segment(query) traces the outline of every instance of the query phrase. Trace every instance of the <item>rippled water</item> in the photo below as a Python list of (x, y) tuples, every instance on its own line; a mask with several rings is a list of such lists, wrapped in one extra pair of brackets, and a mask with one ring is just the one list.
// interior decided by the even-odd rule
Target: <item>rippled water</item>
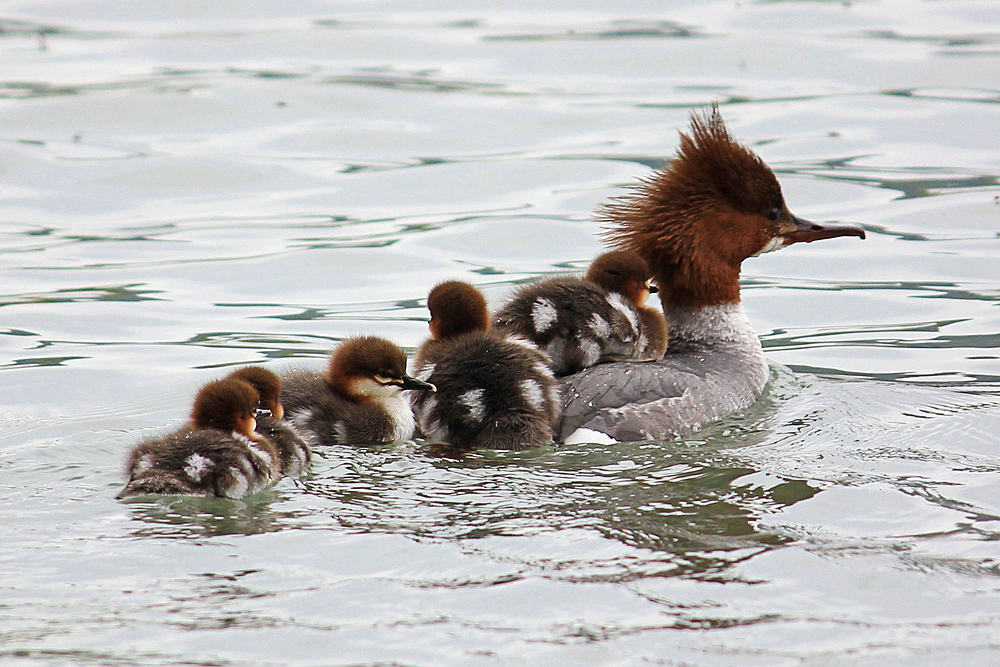
[[(16, 664), (81, 665), (663, 664), (668, 665), (993, 665), (1000, 660), (1000, 10), (992, 0), (740, 1), (590, 3), (246, 2), (21, 2), (0, 4), (0, 270), (0, 661)], [(320, 450), (310, 475), (240, 503), (206, 498), (118, 503), (121, 460), (132, 442), (183, 420), (196, 387), (238, 363), (319, 364), (333, 342), (355, 332), (379, 332), (413, 349), (426, 334), (424, 294), (446, 276), (472, 280), (496, 302), (520, 280), (584, 266), (598, 249), (593, 207), (670, 157), (691, 108), (718, 100), (732, 132), (775, 167), (792, 211), (809, 219), (864, 223), (868, 240), (836, 239), (750, 260), (744, 265), (744, 302), (773, 363), (770, 388), (754, 407), (678, 442), (562, 447), (443, 460), (417, 444)]]

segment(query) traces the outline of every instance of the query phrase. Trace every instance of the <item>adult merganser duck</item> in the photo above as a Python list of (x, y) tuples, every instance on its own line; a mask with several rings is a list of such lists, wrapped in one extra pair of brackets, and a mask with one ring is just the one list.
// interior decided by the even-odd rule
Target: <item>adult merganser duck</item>
[(279, 453), (282, 475), (299, 477), (306, 473), (311, 463), (311, 449), (290, 421), (284, 419), (284, 411), (280, 398), (282, 383), (280, 377), (265, 368), (254, 366), (248, 366), (232, 372), (227, 378), (242, 380), (251, 385), (260, 395), (260, 407), (270, 413), (257, 418), (256, 431), (274, 443)]
[(382, 338), (365, 336), (347, 339), (333, 351), (327, 372), (296, 371), (284, 376), (283, 400), (289, 418), (312, 445), (382, 443), (411, 439), (415, 430), (415, 420), (410, 406), (400, 393), (404, 390), (435, 390), (433, 385), (406, 375), (406, 354), (401, 348)]
[(661, 300), (671, 333), (665, 358), (650, 364), (612, 364), (593, 367), (560, 381), (564, 400), (558, 438), (575, 442), (606, 440), (669, 440), (752, 404), (759, 397), (768, 379), (768, 366), (760, 343), (740, 304), (739, 276), (742, 260), (792, 244), (843, 236), (866, 237), (863, 229), (853, 226), (825, 226), (799, 219), (789, 212), (774, 174), (754, 152), (736, 142), (727, 130), (716, 106), (703, 114), (692, 114), (691, 137), (682, 133), (678, 154), (669, 167), (642, 180), (632, 193), (605, 206), (599, 217), (611, 225), (605, 236), (616, 248), (638, 252), (648, 263), (661, 290)]
[(568, 375), (599, 363), (628, 360), (652, 361), (662, 356), (666, 345), (667, 328), (662, 315), (644, 304), (650, 292), (648, 266), (642, 256), (630, 251), (616, 251), (603, 254), (594, 260), (585, 277), (556, 277), (535, 282), (518, 290), (493, 318), (496, 328), (530, 340), (544, 350), (550, 358), (553, 371), (559, 375)]
[(428, 438), (449, 443), (463, 449), (488, 449), (521, 450), (551, 443), (553, 438), (552, 426), (557, 417), (560, 403), (555, 378), (548, 365), (548, 358), (529, 341), (489, 328), (489, 313), (485, 298), (473, 285), (459, 281), (447, 281), (434, 287), (428, 295), (431, 337), (418, 350), (415, 376), (437, 386), (437, 393), (415, 395), (413, 405), (421, 430)]
[(274, 444), (255, 432), (255, 415), (260, 399), (256, 390), (243, 380), (226, 379), (206, 384), (197, 394), (189, 423), (173, 433), (141, 442), (129, 454), (126, 464), (127, 485), (117, 498), (154, 494), (175, 495), (216, 496), (238, 499), (256, 492), (275, 482), (280, 476), (279, 454)]

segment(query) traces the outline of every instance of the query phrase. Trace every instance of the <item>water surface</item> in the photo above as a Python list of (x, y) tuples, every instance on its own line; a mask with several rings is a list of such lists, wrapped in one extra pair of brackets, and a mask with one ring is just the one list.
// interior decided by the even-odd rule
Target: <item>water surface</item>
[[(992, 665), (1000, 655), (1000, 286), (1000, 12), (991, 1), (742, 1), (590, 3), (465, 2), (114, 3), (7, 1), (0, 11), (0, 207), (0, 572), (0, 660), (24, 665), (552, 665)], [(773, 165), (792, 211), (811, 220), (863, 223), (869, 239), (836, 239), (767, 255), (744, 264), (744, 303), (772, 361), (772, 382), (755, 406), (677, 442), (561, 447), (444, 460), (417, 443), (318, 451), (311, 475), (240, 502), (204, 498), (118, 503), (121, 459), (135, 440), (181, 423), (198, 386), (240, 364), (319, 365), (333, 343), (352, 333), (377, 332), (413, 350), (426, 335), (425, 294), (439, 279), (462, 278), (481, 286), (494, 304), (525, 279), (582, 268), (599, 249), (593, 207), (668, 160), (692, 108), (718, 101), (731, 131)]]

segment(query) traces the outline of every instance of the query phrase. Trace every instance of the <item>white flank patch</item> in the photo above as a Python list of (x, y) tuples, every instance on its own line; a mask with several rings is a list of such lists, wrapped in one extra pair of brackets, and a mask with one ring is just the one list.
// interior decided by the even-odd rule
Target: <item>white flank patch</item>
[(155, 457), (151, 454), (144, 454), (137, 462), (134, 468), (134, 474), (140, 474), (154, 467), (155, 461)]
[(586, 338), (582, 338), (579, 343), (583, 356), (583, 364), (587, 366), (591, 366), (597, 363), (601, 355), (601, 348), (597, 342)]
[(532, 351), (539, 351), (539, 348), (531, 341), (522, 337), (514, 335), (506, 335), (505, 340), (513, 344)]
[(598, 313), (594, 313), (589, 324), (591, 330), (599, 339), (606, 340), (611, 336), (611, 328), (609, 323), (602, 317)]
[(544, 298), (540, 298), (532, 305), (532, 320), (536, 332), (541, 333), (549, 328), (557, 318), (558, 314), (556, 307), (550, 300)]
[(785, 238), (781, 236), (776, 236), (771, 238), (768, 242), (762, 249), (752, 256), (755, 257), (760, 255), (778, 250), (785, 247)]
[(469, 411), (469, 415), (472, 421), (476, 423), (480, 422), (485, 414), (485, 406), (483, 402), (483, 397), (485, 393), (485, 389), (479, 388), (464, 392), (457, 400), (458, 403), (466, 407)]
[(535, 410), (541, 411), (544, 409), (545, 395), (540, 384), (536, 381), (531, 379), (527, 379), (520, 382), (520, 387), (523, 395), (527, 403), (532, 406)]
[(420, 369), (414, 377), (422, 381), (427, 381), (433, 373), (435, 369), (435, 364), (427, 364)]
[(533, 364), (533, 368), (535, 372), (544, 377), (550, 378), (554, 379), (554, 375), (550, 367), (546, 364), (537, 362)]
[(207, 472), (211, 469), (212, 460), (198, 453), (192, 453), (185, 461), (185, 465), (184, 472), (190, 479), (196, 482), (201, 482)]
[(575, 431), (568, 437), (564, 440), (564, 444), (573, 445), (590, 443), (593, 444), (611, 444), (619, 442), (611, 436), (602, 432), (584, 428), (580, 428)]
[(617, 293), (612, 293), (607, 296), (607, 301), (611, 307), (620, 312), (627, 318), (634, 332), (638, 333), (639, 327), (637, 316), (633, 308), (627, 305), (623, 297)]

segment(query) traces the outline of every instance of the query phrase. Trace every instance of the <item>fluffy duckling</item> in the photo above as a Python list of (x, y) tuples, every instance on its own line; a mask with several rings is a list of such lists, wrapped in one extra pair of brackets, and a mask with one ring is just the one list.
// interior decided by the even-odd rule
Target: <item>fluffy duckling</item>
[(334, 350), (326, 374), (309, 371), (296, 371), (284, 376), (283, 399), (290, 419), (312, 445), (382, 443), (411, 439), (416, 429), (412, 409), (402, 396), (402, 390), (435, 391), (433, 385), (406, 375), (406, 356), (404, 351), (393, 343), (379, 337), (365, 336), (347, 339)]
[(143, 441), (132, 450), (126, 461), (127, 485), (118, 497), (123, 498), (149, 494), (215, 496), (238, 499), (254, 493), (274, 483), (280, 476), (280, 459), (275, 445), (255, 432), (256, 424), (255, 414), (260, 400), (258, 392), (245, 381), (226, 379), (206, 384), (197, 394), (189, 423), (180, 429), (165, 436)]
[(658, 292), (658, 286), (649, 284), (652, 273), (644, 259), (635, 252), (618, 250), (607, 252), (599, 256), (592, 263), (585, 277), (611, 293), (621, 294), (636, 311), (640, 322), (640, 338), (645, 337), (645, 347), (640, 346), (636, 353), (639, 358), (653, 360), (661, 358), (667, 349), (669, 326), (661, 310), (646, 305), (649, 295)]
[(466, 449), (485, 448), (489, 449), (522, 450), (553, 442), (552, 425), (558, 417), (560, 400), (547, 357), (530, 342), (503, 332), (489, 329), (489, 314), (484, 296), (473, 285), (460, 281), (448, 281), (433, 287), (428, 298), (431, 338), (421, 346), (416, 359), (416, 376), (437, 386), (437, 393), (416, 395), (413, 402), (419, 425), (426, 436)]
[(552, 370), (559, 375), (569, 375), (596, 364), (617, 361), (651, 361), (662, 356), (667, 344), (667, 327), (662, 315), (644, 304), (651, 290), (649, 284), (650, 272), (644, 260), (637, 253), (616, 251), (600, 255), (592, 264), (586, 277), (559, 277), (542, 280), (523, 287), (495, 314), (494, 323), (497, 328), (530, 340), (550, 356)]
[(270, 413), (258, 416), (256, 431), (276, 445), (280, 457), (282, 475), (299, 477), (306, 473), (311, 463), (311, 451), (308, 445), (292, 423), (284, 418), (284, 410), (280, 400), (282, 385), (280, 377), (265, 368), (254, 366), (248, 366), (235, 371), (226, 377), (232, 379), (243, 380), (252, 386), (260, 396), (260, 408)]

